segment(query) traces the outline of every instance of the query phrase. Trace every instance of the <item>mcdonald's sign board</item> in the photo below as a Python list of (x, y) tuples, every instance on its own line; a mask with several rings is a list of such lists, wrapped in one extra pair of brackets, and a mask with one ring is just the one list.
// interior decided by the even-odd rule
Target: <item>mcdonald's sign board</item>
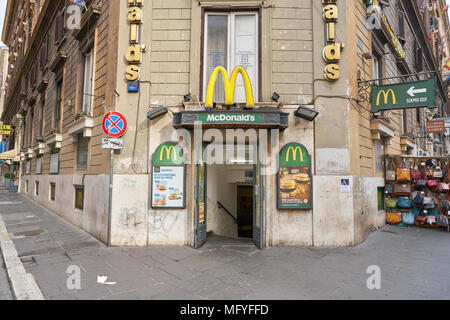
[(401, 109), (419, 107), (436, 107), (436, 98), (435, 77), (427, 79), (429, 80), (422, 81), (394, 84), (383, 86), (373, 85), (371, 89), (371, 112), (376, 112), (385, 110)]
[(284, 146), (280, 152), (278, 180), (278, 209), (299, 210), (307, 210), (312, 208), (312, 186), (311, 163), (311, 158), (306, 148), (302, 145), (298, 143), (291, 143)]
[(210, 79), (207, 90), (206, 101), (205, 106), (209, 108), (213, 108), (213, 101), (214, 89), (218, 74), (220, 73), (223, 79), (225, 90), (225, 105), (232, 105), (234, 102), (234, 93), (236, 82), (237, 77), (239, 73), (241, 74), (243, 79), (246, 95), (246, 101), (247, 107), (254, 107), (254, 103), (252, 87), (249, 77), (246, 70), (241, 66), (235, 68), (232, 73), (231, 78), (229, 78), (228, 74), (225, 68), (219, 65), (213, 72)]
[(152, 158), (153, 165), (152, 174), (152, 208), (185, 208), (185, 171), (183, 151), (176, 143), (168, 142), (160, 145), (156, 150)]

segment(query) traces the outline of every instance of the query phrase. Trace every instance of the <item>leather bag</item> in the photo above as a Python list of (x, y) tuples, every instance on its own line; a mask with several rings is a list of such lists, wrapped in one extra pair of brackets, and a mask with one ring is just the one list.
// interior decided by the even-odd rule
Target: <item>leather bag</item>
[[(389, 163), (386, 172), (386, 181), (395, 181), (396, 179), (395, 165), (392, 159), (391, 160)], [(389, 166), (390, 166), (392, 167), (389, 168)]]
[(426, 183), (429, 188), (437, 186), (437, 184), (436, 180), (432, 179), (430, 179), (426, 181)]
[(410, 169), (401, 167), (403, 168), (397, 168), (396, 175), (397, 181), (409, 181), (411, 180), (411, 176)]
[(394, 194), (399, 195), (410, 195), (412, 191), (411, 184), (409, 183), (404, 183), (398, 182), (394, 184)]
[(385, 188), (385, 193), (393, 193), (394, 191), (394, 187), (392, 183), (386, 183)]

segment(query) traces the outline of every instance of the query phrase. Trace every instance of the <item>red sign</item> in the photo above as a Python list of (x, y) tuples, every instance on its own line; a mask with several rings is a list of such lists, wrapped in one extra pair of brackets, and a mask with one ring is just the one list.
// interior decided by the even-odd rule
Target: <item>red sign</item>
[(117, 112), (109, 112), (104, 116), (103, 121), (103, 130), (106, 135), (113, 138), (121, 137), (125, 132), (127, 128), (127, 122), (125, 118), (121, 113)]
[(443, 120), (434, 120), (430, 121), (427, 121), (426, 125), (426, 129), (427, 133), (442, 133), (446, 132), (445, 123), (445, 121)]

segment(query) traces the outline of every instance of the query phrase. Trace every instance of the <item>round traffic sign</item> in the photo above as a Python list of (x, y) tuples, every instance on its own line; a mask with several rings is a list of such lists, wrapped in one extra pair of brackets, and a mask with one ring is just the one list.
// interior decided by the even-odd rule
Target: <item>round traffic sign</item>
[(127, 128), (127, 122), (125, 118), (121, 113), (117, 112), (113, 111), (115, 112), (110, 112), (105, 115), (103, 119), (103, 130), (104, 132), (107, 136), (115, 138), (120, 137), (124, 134)]

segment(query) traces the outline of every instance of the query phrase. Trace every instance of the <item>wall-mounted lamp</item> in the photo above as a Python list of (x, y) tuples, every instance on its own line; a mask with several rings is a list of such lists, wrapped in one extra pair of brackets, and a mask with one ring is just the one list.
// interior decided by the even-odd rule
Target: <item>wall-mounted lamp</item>
[(150, 110), (147, 114), (147, 118), (151, 120), (153, 120), (167, 113), (169, 111), (164, 106), (160, 106), (152, 110)]
[(274, 92), (271, 98), (273, 100), (271, 101), (277, 102), (279, 101), (280, 95), (275, 92)]
[(188, 94), (184, 95), (184, 102), (188, 102), (191, 101), (192, 97), (191, 93), (186, 93)]
[(372, 59), (372, 55), (370, 53), (366, 52), (363, 54), (362, 53), (362, 57), (367, 60), (368, 60)]
[(305, 119), (309, 121), (313, 121), (319, 114), (319, 112), (315, 109), (304, 106), (299, 106), (299, 107), (294, 113), (295, 116)]

